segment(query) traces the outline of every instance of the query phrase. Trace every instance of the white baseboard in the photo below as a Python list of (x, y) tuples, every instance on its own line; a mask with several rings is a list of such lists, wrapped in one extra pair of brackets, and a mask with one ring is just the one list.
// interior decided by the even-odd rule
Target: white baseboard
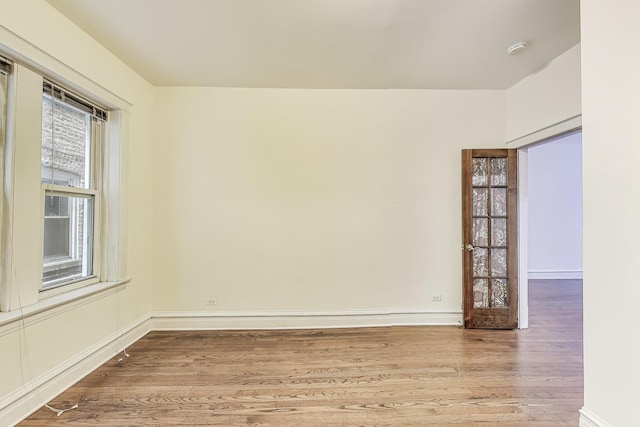
[(302, 329), (325, 328), (367, 327), (422, 325), (462, 325), (462, 311), (458, 309), (399, 309), (384, 311), (364, 311), (316, 312), (275, 311), (235, 312), (153, 312), (153, 330), (214, 330), (263, 329)]
[(0, 400), (0, 425), (14, 426), (65, 390), (67, 389), (111, 358), (120, 351), (138, 340), (151, 331), (150, 315), (145, 315), (126, 327), (102, 340), (49, 371), (34, 379), (29, 383), (22, 386)]
[(579, 411), (580, 414), (579, 427), (612, 427), (611, 425), (604, 421), (584, 407)]
[(563, 279), (583, 279), (583, 270), (530, 270), (528, 273), (528, 279), (540, 280)]

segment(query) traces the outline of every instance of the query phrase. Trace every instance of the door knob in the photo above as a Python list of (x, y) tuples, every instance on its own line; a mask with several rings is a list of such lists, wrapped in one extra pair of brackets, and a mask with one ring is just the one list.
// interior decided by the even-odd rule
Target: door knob
[(467, 251), (473, 251), (474, 249), (474, 248), (471, 244), (467, 244), (465, 248), (466, 248)]

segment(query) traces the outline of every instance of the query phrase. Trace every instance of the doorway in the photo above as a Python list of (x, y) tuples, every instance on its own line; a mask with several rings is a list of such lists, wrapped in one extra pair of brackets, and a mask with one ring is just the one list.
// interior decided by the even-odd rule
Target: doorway
[(578, 130), (523, 147), (519, 149), (519, 171), (521, 179), (519, 187), (519, 220), (520, 248), (519, 252), (520, 294), (521, 298), (519, 310), (520, 328), (529, 328), (529, 286), (535, 286), (543, 281), (558, 281), (558, 283), (578, 281), (581, 289), (582, 269), (582, 132)]

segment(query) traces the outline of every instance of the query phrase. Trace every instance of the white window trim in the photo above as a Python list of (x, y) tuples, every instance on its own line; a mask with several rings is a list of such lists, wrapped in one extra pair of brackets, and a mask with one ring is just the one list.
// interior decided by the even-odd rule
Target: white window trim
[[(4, 313), (0, 313), (0, 319), (16, 318), (10, 313), (23, 312), (29, 307), (48, 307), (47, 300), (56, 301), (56, 306), (78, 299), (78, 293), (85, 294), (84, 290), (127, 282), (127, 248), (126, 185), (129, 103), (22, 39), (0, 27), (0, 53), (15, 60), (14, 72), (10, 76), (8, 100), (8, 122), (11, 128), (8, 133), (5, 154), (5, 192), (8, 202), (3, 206), (2, 227), (5, 231), (2, 237), (2, 276), (0, 280), (0, 308)], [(17, 174), (40, 147), (40, 130), (33, 126), (34, 112), (41, 108), (42, 77), (55, 80), (88, 99), (92, 99), (110, 109), (110, 122), (106, 129), (102, 189), (106, 203), (98, 203), (94, 209), (104, 219), (96, 224), (103, 238), (100, 251), (96, 251), (94, 260), (103, 264), (99, 277), (63, 287), (62, 291), (46, 290), (40, 293), (42, 281), (42, 209), (37, 208), (25, 216), (26, 206), (35, 200), (33, 190), (23, 190), (28, 180)], [(25, 86), (33, 85), (37, 75), (41, 107), (37, 107), (31, 102), (23, 103), (21, 97), (27, 93), (35, 94), (35, 86), (25, 90)], [(35, 203), (36, 207), (43, 208), (42, 186), (38, 185), (39, 203)], [(31, 227), (26, 224), (35, 224), (34, 218), (38, 218), (39, 227)], [(36, 159), (36, 168), (40, 173), (39, 152)], [(37, 247), (41, 256), (33, 256)], [(34, 259), (38, 261), (39, 267), (35, 267)], [(28, 173), (36, 172), (28, 167)], [(21, 102), (16, 104), (16, 98), (20, 98)]]

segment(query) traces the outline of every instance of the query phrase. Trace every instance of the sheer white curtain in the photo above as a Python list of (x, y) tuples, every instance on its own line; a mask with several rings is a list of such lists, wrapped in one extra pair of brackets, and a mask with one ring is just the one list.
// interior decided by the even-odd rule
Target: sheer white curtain
[[(7, 125), (7, 76), (5, 73), (4, 67), (0, 67), (0, 190), (4, 191), (4, 162), (6, 141)], [(8, 303), (7, 302), (4, 295), (0, 295), (0, 311), (6, 311)], [(3, 225), (3, 210), (4, 203), (0, 203), (0, 229), (5, 227)], [(4, 256), (2, 249), (0, 244), (0, 256)], [(4, 289), (0, 285), (0, 293), (4, 293)]]
[(6, 105), (7, 83), (7, 75), (1, 72), (0, 73), (0, 147), (4, 148), (5, 144), (6, 130)]

